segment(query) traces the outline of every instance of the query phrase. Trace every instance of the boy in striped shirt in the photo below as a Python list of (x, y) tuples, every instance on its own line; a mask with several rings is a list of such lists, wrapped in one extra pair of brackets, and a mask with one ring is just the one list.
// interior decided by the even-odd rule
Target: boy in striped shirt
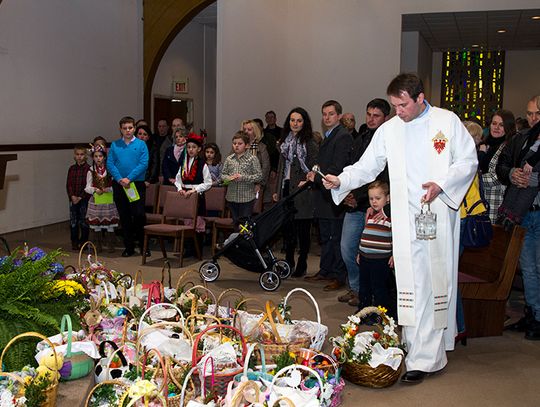
[(390, 197), (388, 183), (381, 181), (375, 181), (369, 185), (368, 192), (370, 207), (366, 213), (365, 227), (361, 236), (357, 258), (360, 272), (359, 297), (359, 309), (373, 305), (386, 307), (389, 315), (394, 316), (395, 310), (389, 291), (389, 283), (394, 278), (391, 268), (393, 268), (391, 219), (384, 211), (384, 207), (389, 203)]

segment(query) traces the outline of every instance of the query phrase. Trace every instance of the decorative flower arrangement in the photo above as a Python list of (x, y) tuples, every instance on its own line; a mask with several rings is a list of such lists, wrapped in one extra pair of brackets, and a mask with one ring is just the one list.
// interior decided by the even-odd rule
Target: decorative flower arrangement
[(40, 407), (46, 399), (45, 390), (53, 383), (49, 376), (38, 376), (35, 368), (28, 366), (24, 366), (20, 372), (15, 372), (15, 375), (19, 377), (23, 380), (24, 384), (10, 378), (0, 380), (0, 407), (16, 407), (20, 406), (33, 407)]
[[(36, 247), (29, 249), (26, 244), (22, 249), (15, 250), (12, 255), (0, 258), (0, 316), (0, 349), (4, 347), (11, 338), (20, 333), (29, 331), (40, 332), (49, 336), (59, 331), (59, 322), (63, 314), (77, 314), (77, 308), (83, 303), (84, 293), (81, 286), (74, 282), (59, 279), (64, 278), (63, 267), (59, 262), (62, 253), (58, 250), (54, 250), (47, 253), (41, 249)], [(32, 362), (34, 355), (34, 345), (29, 342), (17, 346), (20, 350), (18, 356), (8, 355), (4, 361), (6, 370), (11, 371), (17, 370)], [(78, 330), (78, 325), (73, 327)]]
[[(341, 363), (352, 362), (357, 362), (363, 364), (370, 364), (371, 367), (376, 367), (381, 364), (386, 364), (392, 367), (398, 368), (404, 355), (404, 346), (400, 341), (396, 329), (396, 325), (394, 319), (386, 315), (387, 310), (383, 307), (368, 307), (356, 314), (348, 317), (347, 323), (341, 325), (342, 335), (337, 337), (329, 338), (334, 347), (333, 354)], [(360, 331), (360, 326), (369, 317), (374, 314), (378, 315), (378, 322), (374, 325), (377, 330), (369, 331)]]
[[(277, 355), (272, 357), (276, 367), (268, 372), (270, 375), (274, 375), (283, 368), (295, 364), (300, 364), (312, 368), (320, 377), (323, 384), (322, 395), (322, 406), (338, 406), (341, 400), (340, 395), (345, 385), (344, 380), (339, 377), (339, 373), (334, 367), (330, 361), (330, 357), (326, 355), (317, 353), (308, 349), (304, 349), (299, 352), (294, 352), (287, 350)], [(301, 378), (301, 380), (297, 385), (303, 390), (308, 391), (313, 388), (319, 386), (318, 381), (313, 377), (308, 375)]]

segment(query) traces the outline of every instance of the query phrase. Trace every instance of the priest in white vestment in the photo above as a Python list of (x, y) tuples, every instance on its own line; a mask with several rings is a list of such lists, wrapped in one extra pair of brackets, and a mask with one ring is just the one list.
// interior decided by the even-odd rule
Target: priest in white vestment
[[(403, 326), (403, 337), (408, 353), (405, 361), (407, 372), (401, 379), (406, 383), (419, 383), (427, 376), (444, 368), (447, 363), (446, 351), (453, 350), (456, 331), (456, 303), (458, 256), (460, 230), (459, 207), (477, 171), (477, 157), (474, 142), (457, 116), (452, 112), (431, 106), (424, 100), (423, 85), (419, 78), (412, 74), (400, 74), (388, 86), (389, 99), (397, 115), (379, 127), (371, 143), (359, 161), (345, 168), (339, 176), (327, 175), (324, 183), (327, 188), (332, 188), (332, 198), (338, 205), (350, 191), (374, 180), (387, 164), (389, 169), (394, 262), (398, 295), (398, 323)], [(420, 240), (416, 239), (415, 216), (427, 202), (437, 217), (437, 231), (435, 240)]]

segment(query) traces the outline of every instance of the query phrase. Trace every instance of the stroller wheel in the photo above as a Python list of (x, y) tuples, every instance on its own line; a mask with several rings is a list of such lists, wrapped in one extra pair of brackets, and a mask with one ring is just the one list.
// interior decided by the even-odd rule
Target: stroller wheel
[(289, 264), (286, 261), (282, 260), (278, 260), (273, 264), (272, 271), (278, 274), (281, 279), (286, 279), (290, 276), (291, 272), (291, 268)]
[(274, 291), (280, 286), (281, 280), (278, 274), (273, 271), (266, 271), (260, 275), (259, 282), (262, 288), (267, 291)]
[(199, 269), (199, 271), (203, 279), (208, 282), (212, 282), (216, 280), (219, 276), (220, 272), (220, 267), (218, 263), (216, 262), (210, 261), (207, 261), (203, 262)]

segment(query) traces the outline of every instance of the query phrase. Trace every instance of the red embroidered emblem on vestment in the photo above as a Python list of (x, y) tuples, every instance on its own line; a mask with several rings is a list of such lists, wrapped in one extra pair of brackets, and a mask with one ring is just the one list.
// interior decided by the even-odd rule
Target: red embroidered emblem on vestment
[(448, 141), (448, 140), (441, 131), (439, 131), (436, 136), (432, 139), (434, 148), (437, 152), (439, 154), (444, 150)]

